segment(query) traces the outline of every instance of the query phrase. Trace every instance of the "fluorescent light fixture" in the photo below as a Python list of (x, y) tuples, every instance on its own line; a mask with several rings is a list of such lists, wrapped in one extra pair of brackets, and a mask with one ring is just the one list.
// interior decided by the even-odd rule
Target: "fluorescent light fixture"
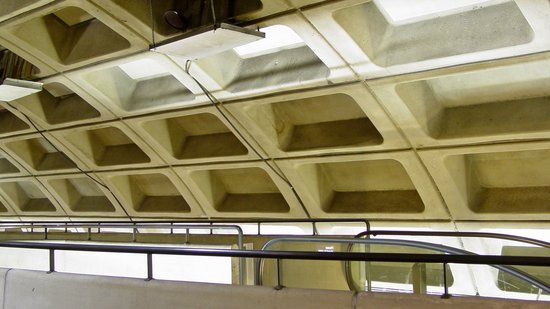
[(235, 52), (240, 56), (251, 56), (261, 54), (267, 52), (271, 52), (305, 44), (302, 38), (288, 26), (280, 25), (275, 25), (260, 29), (265, 33), (265, 39), (257, 41), (234, 48)]
[(0, 101), (4, 101), (7, 102), (19, 99), (19, 98), (30, 95), (34, 93), (40, 92), (42, 89), (42, 83), (23, 80), (14, 79), (10, 78), (6, 78), (0, 85)]
[(225, 51), (256, 41), (265, 37), (265, 33), (223, 23), (216, 26), (211, 26), (202, 28), (170, 39), (162, 42), (155, 47), (153, 46), (151, 50), (173, 56), (177, 56), (189, 59), (196, 59), (219, 53)]

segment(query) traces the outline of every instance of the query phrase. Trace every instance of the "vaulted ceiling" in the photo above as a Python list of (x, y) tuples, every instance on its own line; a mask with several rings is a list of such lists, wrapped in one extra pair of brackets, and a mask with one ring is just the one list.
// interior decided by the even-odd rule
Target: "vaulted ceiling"
[[(0, 215), (3, 220), (49, 218), (65, 219), (94, 218), (355, 218), (413, 221), (538, 221), (550, 220), (550, 1), (544, 0), (468, 0), (452, 1), (360, 0), (326, 1), (302, 0), (213, 1), (217, 20), (264, 31), (267, 38), (247, 45), (195, 59), (158, 53), (154, 47), (168, 39), (214, 22), (208, 1), (144, 0), (3, 0), (0, 6), (0, 45), (33, 65), (26, 78), (43, 82), (43, 91), (11, 102), (0, 102)], [(172, 9), (184, 17), (188, 28), (181, 31), (168, 26), (162, 15)]]

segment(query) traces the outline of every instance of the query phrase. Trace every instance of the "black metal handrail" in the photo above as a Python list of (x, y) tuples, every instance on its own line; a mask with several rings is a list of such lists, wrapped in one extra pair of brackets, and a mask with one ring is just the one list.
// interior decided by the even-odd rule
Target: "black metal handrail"
[(508, 240), (530, 244), (546, 248), (550, 248), (550, 243), (545, 241), (521, 236), (497, 233), (479, 232), (446, 231), (405, 231), (383, 230), (371, 230), (369, 231), (365, 231), (358, 234), (354, 237), (359, 238), (365, 236), (392, 235), (390, 236), (424, 236), (447, 237), (465, 237), (488, 238)]
[[(447, 253), (442, 256), (451, 256), (487, 257), (491, 255), (481, 255), (465, 250), (443, 245), (417, 241), (397, 239), (365, 239), (355, 238), (351, 239), (299, 237), (291, 238), (274, 238), (265, 243), (261, 250), (267, 250), (276, 243), (285, 242), (306, 242), (329, 243), (350, 244), (348, 245), (363, 244), (367, 245), (371, 244), (405, 246), (443, 252)], [(491, 266), (508, 273), (529, 283), (539, 288), (545, 292), (550, 294), (550, 286), (543, 282), (522, 271), (508, 265), (517, 265), (524, 266), (523, 264), (479, 263), (470, 263), (473, 264), (483, 264)], [(262, 284), (262, 259), (259, 259), (256, 264), (256, 284)], [(445, 295), (448, 295), (447, 291), (445, 267), (448, 262), (443, 262), (443, 266), (445, 282)], [(423, 262), (415, 260), (414, 256), (425, 254), (406, 254), (411, 256), (411, 259), (405, 262)], [(540, 257), (546, 260), (550, 266), (550, 258), (546, 257)], [(455, 262), (458, 264), (471, 264), (469, 263)], [(396, 253), (380, 253), (391, 255)], [(531, 266), (546, 266), (544, 265), (528, 265)], [(348, 250), (344, 253), (353, 253)], [(377, 254), (375, 253), (361, 253), (364, 254)], [(350, 259), (343, 262), (354, 261)]]
[[(8, 225), (3, 228), (39, 229), (44, 229), (44, 239), (48, 240), (48, 230), (50, 229), (61, 228), (66, 230), (67, 228), (86, 229), (87, 231), (87, 240), (91, 240), (92, 230), (93, 228), (124, 229), (132, 229), (132, 241), (135, 242), (138, 229), (170, 229), (172, 234), (174, 230), (186, 230), (186, 243), (189, 238), (189, 234), (190, 230), (210, 230), (211, 232), (214, 230), (235, 230), (237, 235), (237, 245), (239, 250), (244, 250), (243, 240), (244, 236), (242, 228), (237, 225), (220, 224), (214, 225), (204, 225), (180, 224), (174, 225), (152, 224), (142, 224), (138, 225), (125, 223), (126, 224), (101, 224), (103, 225), (77, 224), (72, 223), (70, 224), (55, 224), (51, 225), (47, 224), (17, 225)], [(238, 265), (239, 269), (239, 284), (244, 286), (244, 263), (242, 259), (239, 259)]]
[[(442, 263), (444, 266), (449, 263), (465, 264), (498, 265), (550, 266), (550, 260), (546, 257), (524, 256), (465, 255), (459, 254), (414, 254), (390, 253), (331, 252), (289, 251), (249, 250), (207, 249), (181, 248), (175, 248), (144, 246), (96, 245), (24, 242), (0, 242), (0, 247), (49, 250), (49, 259), (50, 271), (55, 272), (55, 250), (70, 251), (104, 252), (123, 253), (138, 253), (147, 255), (147, 279), (153, 279), (153, 271), (152, 254), (203, 256), (248, 258), (277, 259), (278, 287), (282, 286), (280, 280), (280, 260), (285, 259), (312, 260), (351, 261), (390, 262), (435, 263)], [(449, 296), (446, 285), (443, 297)]]
[(260, 258), (279, 259), (318, 260), (327, 260), (342, 261), (346, 260), (355, 261), (398, 262), (441, 263), (473, 264), (484, 265), (496, 265), (542, 266), (550, 267), (550, 259), (546, 257), (530, 256), (471, 255), (451, 254), (414, 254), (390, 253), (333, 252), (291, 251), (256, 250), (216, 249), (179, 248), (144, 246), (98, 245), (28, 242), (0, 242), (0, 247), (14, 248), (55, 250), (124, 253), (157, 254), (226, 257)]
[(263, 219), (200, 219), (162, 220), (146, 220), (137, 222), (117, 220), (111, 221), (87, 221), (83, 220), (71, 221), (34, 221), (30, 222), (12, 221), (4, 221), (0, 222), (0, 228), (9, 227), (22, 224), (39, 225), (48, 225), (54, 227), (59, 225), (68, 226), (75, 224), (80, 224), (97, 225), (98, 228), (106, 225), (123, 224), (132, 224), (138, 226), (144, 224), (165, 224), (169, 225), (184, 224), (208, 224), (212, 225), (219, 224), (257, 224), (257, 235), (261, 235), (261, 224), (278, 223), (312, 223), (313, 235), (318, 235), (316, 225), (318, 223), (360, 223), (365, 225), (366, 231), (370, 231), (371, 228), (369, 220), (360, 218), (305, 218), (303, 219), (293, 218), (284, 219), (268, 218)]

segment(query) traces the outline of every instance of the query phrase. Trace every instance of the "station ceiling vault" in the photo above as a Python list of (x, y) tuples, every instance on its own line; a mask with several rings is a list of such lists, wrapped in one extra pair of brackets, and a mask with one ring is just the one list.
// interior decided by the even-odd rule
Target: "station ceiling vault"
[[(24, 79), (43, 82), (43, 91), (9, 102), (0, 102), (0, 215), (3, 220), (69, 219), (228, 218), (367, 218), (373, 220), (442, 221), (548, 221), (550, 216), (550, 0), (465, 0), (455, 1), (355, 0), (333, 1), (297, 0), (214, 1), (214, 15), (208, 1), (144, 0), (4, 0), (0, 6), (0, 45), (5, 48), (2, 54), (28, 69)], [(265, 39), (195, 59), (160, 53), (154, 47), (163, 41), (213, 23), (214, 19), (266, 33)], [(184, 31), (173, 28), (163, 19), (166, 11), (175, 11), (184, 18)]]

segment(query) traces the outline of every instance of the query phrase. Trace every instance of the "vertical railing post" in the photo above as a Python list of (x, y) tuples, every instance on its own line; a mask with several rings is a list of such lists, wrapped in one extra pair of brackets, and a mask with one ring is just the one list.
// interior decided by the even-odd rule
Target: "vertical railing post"
[(188, 228), (186, 228), (185, 241), (184, 243), (187, 244), (189, 244), (189, 239), (190, 235), (189, 237), (190, 229)]
[(450, 298), (451, 295), (448, 292), (447, 275), (447, 271), (446, 266), (447, 268), (447, 263), (443, 263), (443, 278), (444, 290), (444, 294), (440, 297), (445, 299)]
[(277, 259), (276, 261), (277, 277), (277, 286), (274, 288), (277, 290), (279, 290), (283, 288), (284, 287), (282, 284), (282, 273), (281, 266), (282, 268), (282, 263), (281, 259)]
[(55, 253), (54, 249), (49, 249), (49, 271), (50, 273), (55, 272)]
[(312, 228), (313, 236), (314, 236), (318, 235), (318, 231), (317, 228), (316, 223), (314, 220), (312, 223)]
[(153, 268), (152, 257), (152, 253), (147, 253), (147, 279), (145, 280), (149, 281), (153, 279)]

